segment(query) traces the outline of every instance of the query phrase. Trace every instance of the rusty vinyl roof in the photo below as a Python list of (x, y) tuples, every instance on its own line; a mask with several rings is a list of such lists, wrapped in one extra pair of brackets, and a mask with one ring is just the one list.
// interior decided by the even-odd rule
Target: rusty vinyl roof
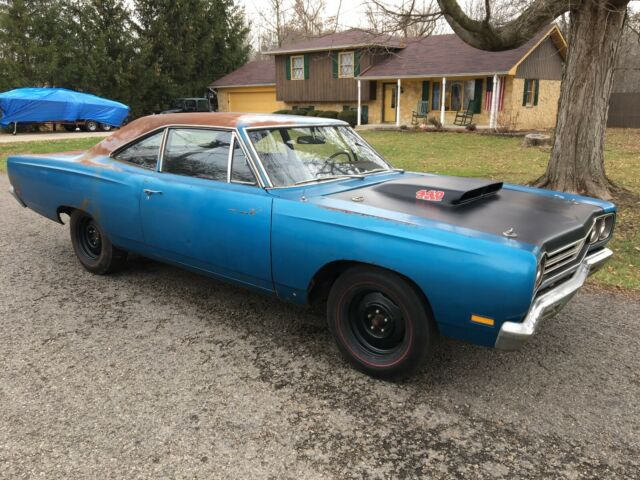
[(275, 85), (276, 81), (275, 64), (274, 57), (269, 57), (265, 59), (260, 59), (249, 62), (236, 70), (213, 82), (210, 86), (211, 88), (253, 86), (268, 86)]
[(366, 47), (384, 47), (392, 49), (403, 48), (404, 44), (403, 40), (393, 36), (384, 34), (378, 34), (359, 29), (352, 29), (343, 31), (308, 39), (308, 40), (291, 43), (262, 52), (269, 55), (279, 54), (343, 49), (343, 48)]
[(237, 128), (268, 127), (282, 125), (319, 125), (347, 125), (344, 121), (330, 119), (289, 115), (234, 113), (200, 112), (201, 113), (180, 113), (153, 115), (139, 118), (123, 127), (89, 150), (84, 157), (89, 158), (108, 155), (119, 148), (136, 139), (163, 127), (172, 126)]
[(455, 34), (436, 35), (415, 39), (408, 39), (405, 48), (391, 54), (383, 61), (369, 68), (359, 76), (364, 79), (375, 79), (435, 76), (459, 76), (485, 74), (505, 74), (521, 60), (543, 38), (556, 30), (553, 26), (542, 31), (520, 47), (506, 51), (494, 52), (477, 49), (468, 45)]

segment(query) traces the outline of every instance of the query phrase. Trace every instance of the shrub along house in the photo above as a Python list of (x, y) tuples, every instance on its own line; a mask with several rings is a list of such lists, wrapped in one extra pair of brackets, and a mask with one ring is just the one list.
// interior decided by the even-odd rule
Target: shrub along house
[[(551, 26), (518, 49), (501, 52), (487, 52), (471, 47), (452, 34), (413, 39), (401, 39), (355, 30), (341, 32), (273, 49), (265, 53), (274, 57), (275, 79), (275, 101), (289, 109), (326, 110), (357, 110), (359, 123), (407, 125), (425, 122), (425, 116), (438, 118), (443, 124), (473, 123), (479, 126), (504, 127), (511, 129), (541, 129), (554, 127), (564, 58), (567, 46), (558, 28)], [(229, 89), (235, 86), (224, 78), (213, 84), (226, 83)], [(461, 119), (463, 113), (468, 113), (472, 118)], [(258, 111), (247, 104), (247, 111)]]

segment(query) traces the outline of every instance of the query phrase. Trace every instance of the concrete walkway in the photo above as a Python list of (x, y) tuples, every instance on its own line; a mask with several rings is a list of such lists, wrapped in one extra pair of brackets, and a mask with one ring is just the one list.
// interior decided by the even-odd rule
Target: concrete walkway
[(101, 138), (105, 137), (111, 134), (113, 132), (46, 132), (42, 133), (26, 133), (14, 135), (2, 133), (0, 133), (0, 144), (8, 143), (40, 141), (63, 140), (94, 137)]

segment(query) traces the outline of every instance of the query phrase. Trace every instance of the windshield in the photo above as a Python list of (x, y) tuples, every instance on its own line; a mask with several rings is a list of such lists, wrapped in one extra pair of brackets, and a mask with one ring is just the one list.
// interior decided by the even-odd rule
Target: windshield
[(274, 187), (280, 187), (311, 183), (345, 177), (359, 177), (371, 173), (391, 170), (389, 164), (369, 146), (351, 129), (345, 126), (312, 126), (308, 127), (282, 127), (252, 130), (248, 134), (271, 180)]

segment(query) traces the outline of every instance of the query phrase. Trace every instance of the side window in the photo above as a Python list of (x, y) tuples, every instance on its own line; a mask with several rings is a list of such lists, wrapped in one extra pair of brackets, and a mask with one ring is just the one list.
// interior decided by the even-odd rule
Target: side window
[(231, 173), (231, 181), (234, 182), (256, 185), (256, 181), (253, 173), (252, 172), (245, 154), (237, 140), (234, 143)]
[(146, 169), (155, 170), (156, 168), (164, 131), (160, 131), (143, 139), (115, 155), (114, 158), (120, 161), (132, 164)]
[(168, 138), (163, 158), (162, 172), (209, 179), (226, 182), (231, 136), (231, 132), (203, 129), (170, 129)]

